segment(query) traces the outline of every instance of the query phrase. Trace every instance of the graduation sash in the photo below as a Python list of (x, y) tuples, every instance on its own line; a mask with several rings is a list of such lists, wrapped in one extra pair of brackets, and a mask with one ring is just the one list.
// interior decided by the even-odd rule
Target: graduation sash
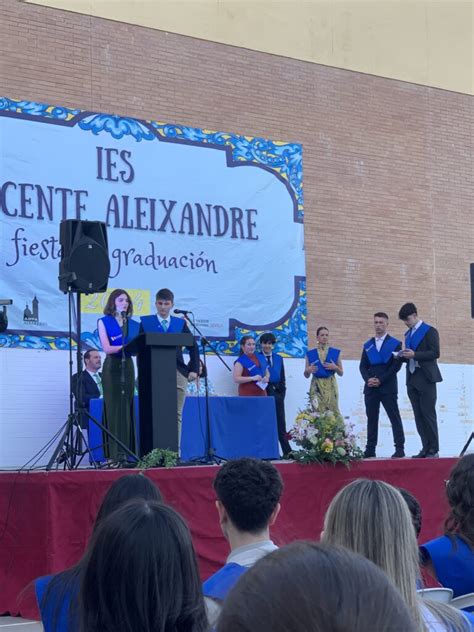
[[(309, 350), (306, 354), (310, 365), (314, 365), (318, 367), (318, 371), (312, 377), (319, 378), (328, 378), (334, 375), (335, 371), (325, 369), (322, 362), (321, 362), (317, 348)], [(340, 353), (339, 349), (329, 347), (327, 353), (325, 362), (330, 362), (337, 363)]]
[(166, 331), (164, 330), (158, 315), (151, 315), (147, 316), (143, 316), (140, 318), (144, 333), (182, 333), (185, 323), (185, 319), (171, 316), (170, 321), (169, 327)]
[(367, 355), (370, 365), (376, 365), (387, 364), (393, 358), (392, 354), (401, 343), (399, 340), (387, 335), (381, 347), (380, 351), (377, 350), (374, 338), (369, 339), (364, 345), (364, 349)]
[(424, 338), (426, 334), (431, 328), (431, 326), (423, 322), (416, 330), (413, 334), (411, 329), (405, 332), (405, 348), (410, 349), (416, 351), (419, 345)]
[[(106, 315), (101, 319), (104, 325), (111, 346), (116, 346), (125, 345), (133, 339), (139, 334), (139, 329), (140, 327), (138, 322), (128, 318), (128, 332), (124, 341), (122, 338), (122, 330), (114, 316)], [(127, 357), (130, 357), (130, 354), (126, 353)]]
[(228, 563), (203, 583), (203, 592), (204, 596), (223, 601), (229, 592), (237, 582), (240, 577), (248, 570), (248, 568), (235, 563)]
[(270, 378), (269, 379), (270, 383), (278, 383), (281, 378), (281, 374), (283, 363), (283, 358), (278, 354), (272, 352), (272, 366), (269, 365), (265, 356), (266, 364), (270, 374)]
[(262, 355), (257, 353), (253, 355), (255, 355), (260, 363), (260, 366), (256, 365), (247, 355), (243, 354), (234, 362), (239, 362), (248, 371), (250, 376), (254, 376), (259, 375), (264, 377), (267, 367), (267, 363), (265, 357)]

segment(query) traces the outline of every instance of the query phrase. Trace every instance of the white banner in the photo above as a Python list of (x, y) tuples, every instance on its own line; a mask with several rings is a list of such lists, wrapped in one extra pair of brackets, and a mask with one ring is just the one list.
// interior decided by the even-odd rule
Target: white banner
[[(58, 289), (58, 267), (60, 259), (59, 224), (64, 219), (98, 220), (107, 223), (111, 269), (108, 289), (125, 288), (134, 298), (135, 317), (152, 312), (155, 292), (164, 286), (174, 291), (176, 307), (192, 310), (204, 335), (216, 341), (221, 351), (230, 352), (243, 332), (274, 330), (281, 350), (289, 356), (302, 357), (306, 344), (305, 281), (302, 210), (302, 146), (253, 138), (18, 101), (0, 98), (0, 207), (1, 211), (0, 298), (14, 299), (8, 310), (8, 331), (0, 337), (0, 345), (54, 348), (65, 348), (68, 325), (67, 299)], [(102, 311), (106, 295), (83, 296), (82, 325), (84, 343), (97, 346), (96, 322)]]

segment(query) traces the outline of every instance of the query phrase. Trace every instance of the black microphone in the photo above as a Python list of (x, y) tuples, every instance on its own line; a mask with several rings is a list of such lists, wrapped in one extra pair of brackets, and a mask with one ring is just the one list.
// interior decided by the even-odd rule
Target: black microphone
[(126, 311), (122, 311), (120, 314), (123, 320), (127, 319), (127, 313)]
[(192, 311), (188, 310), (178, 309), (174, 309), (174, 314), (178, 314), (187, 315), (188, 313), (192, 313)]

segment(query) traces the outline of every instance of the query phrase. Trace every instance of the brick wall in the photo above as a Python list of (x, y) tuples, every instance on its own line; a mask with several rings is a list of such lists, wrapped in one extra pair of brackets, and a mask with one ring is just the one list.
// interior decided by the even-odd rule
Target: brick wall
[(474, 325), (470, 315), (469, 264), (474, 261), (473, 166), (473, 101), (469, 96), (331, 68), (120, 23), (22, 3), (17, 0), (2, 0), (2, 36), (0, 40), (0, 91), (7, 96), (133, 116), (303, 143), (304, 149), (305, 231), (310, 338), (317, 325), (328, 324), (334, 343), (342, 348), (346, 358), (358, 358), (361, 343), (371, 332), (372, 313), (382, 309), (391, 315), (394, 334), (403, 330), (396, 317), (399, 306), (410, 299), (418, 304), (420, 315), (441, 329), (443, 362), (471, 363), (474, 356)]

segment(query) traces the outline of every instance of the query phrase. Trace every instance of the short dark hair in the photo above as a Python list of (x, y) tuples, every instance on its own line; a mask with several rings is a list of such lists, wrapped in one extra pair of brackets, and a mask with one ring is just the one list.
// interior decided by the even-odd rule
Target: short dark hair
[(83, 358), (85, 362), (86, 361), (90, 358), (90, 354), (94, 351), (97, 351), (94, 349), (89, 349), (83, 354)]
[(365, 632), (372, 629), (381, 632), (405, 631), (412, 632), (418, 629), (400, 593), (382, 570), (365, 558), (343, 548), (308, 542), (295, 542), (263, 557), (241, 577), (224, 602), (218, 625), (219, 632), (260, 632), (265, 629), (274, 632), (308, 632), (328, 632), (336, 629), (340, 632)]
[(235, 460), (231, 460), (221, 467), (214, 480), (213, 486), (217, 496), (228, 514), (231, 521), (240, 532), (258, 533), (268, 526), (269, 520), (279, 501), (283, 490), (283, 482), (277, 469), (271, 463), (252, 458), (242, 458)]
[(389, 319), (388, 315), (384, 312), (376, 312), (373, 317), (376, 318), (376, 317), (381, 318), (385, 318), (386, 320), (390, 320)]
[(89, 632), (142, 630), (189, 630), (195, 632), (205, 632), (208, 628), (203, 596), (195, 554), (189, 530), (182, 517), (173, 509), (165, 504), (141, 499), (128, 502), (110, 515), (101, 523), (93, 535), (82, 563), (78, 601), (79, 629)]
[(406, 303), (400, 308), (398, 316), (400, 320), (406, 320), (410, 315), (415, 314), (417, 315), (417, 309), (414, 303)]
[(158, 290), (156, 294), (155, 301), (161, 300), (166, 301), (170, 301), (174, 304), (174, 295), (172, 291), (166, 288), (161, 288), (163, 289)]
[(318, 334), (323, 330), (324, 330), (328, 331), (329, 334), (329, 330), (326, 326), (322, 326), (318, 327), (318, 328), (316, 332), (316, 335), (320, 335)]
[(104, 315), (110, 315), (114, 316), (116, 312), (115, 300), (121, 295), (124, 294), (127, 296), (129, 303), (127, 311), (127, 317), (131, 317), (133, 314), (133, 303), (131, 298), (127, 291), (120, 289), (116, 289), (111, 292), (108, 298), (105, 306), (103, 311)]
[(417, 498), (404, 488), (396, 487), (404, 499), (410, 511), (414, 528), (416, 533), (417, 539), (421, 531), (422, 523), (422, 510)]
[(274, 344), (276, 343), (276, 339), (275, 335), (271, 332), (267, 332), (261, 335), (259, 340), (260, 344), (265, 343), (270, 343)]

